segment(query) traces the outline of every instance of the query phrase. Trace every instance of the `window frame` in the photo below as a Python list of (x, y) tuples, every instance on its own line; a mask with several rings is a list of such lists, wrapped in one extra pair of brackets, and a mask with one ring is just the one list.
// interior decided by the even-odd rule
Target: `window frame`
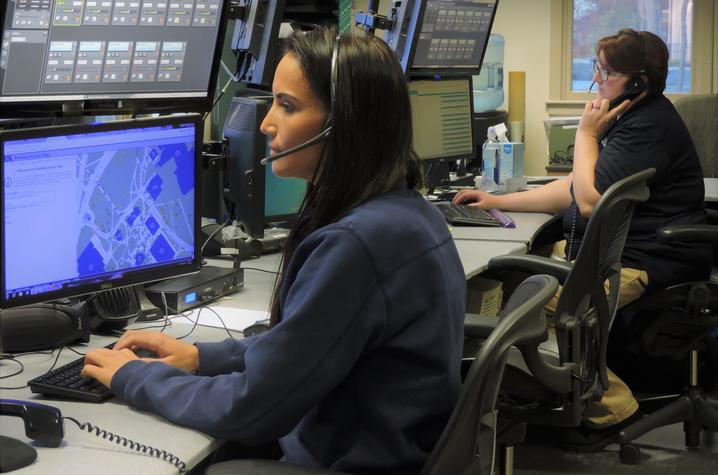
[[(549, 62), (551, 72), (549, 83), (549, 100), (546, 105), (550, 115), (580, 115), (585, 102), (595, 97), (595, 93), (572, 92), (572, 76), (573, 0), (551, 0), (551, 52)], [(693, 0), (693, 21), (691, 94), (718, 93), (718, 35), (715, 31), (718, 27), (718, 6), (714, 0)], [(674, 100), (687, 94), (665, 93), (667, 98)]]

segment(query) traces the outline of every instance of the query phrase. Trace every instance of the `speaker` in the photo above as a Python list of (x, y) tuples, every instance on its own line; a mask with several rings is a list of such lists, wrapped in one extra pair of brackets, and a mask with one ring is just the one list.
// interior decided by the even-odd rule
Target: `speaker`
[(121, 288), (113, 289), (103, 291), (93, 296), (87, 301), (90, 327), (93, 332), (104, 333), (118, 330), (135, 321), (141, 314), (141, 308), (137, 291), (135, 287), (125, 287)]
[(90, 336), (89, 315), (84, 304), (67, 305), (51, 304), (40, 304), (31, 306), (4, 310), (0, 311), (0, 346), (3, 352), (20, 352), (41, 350), (61, 347), (76, 341), (89, 342)]

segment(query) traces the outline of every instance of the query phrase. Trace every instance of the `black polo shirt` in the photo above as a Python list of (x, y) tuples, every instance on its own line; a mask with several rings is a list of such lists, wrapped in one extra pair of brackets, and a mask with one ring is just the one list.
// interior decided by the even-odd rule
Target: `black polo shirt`
[[(662, 226), (678, 224), (697, 224), (705, 222), (703, 175), (694, 145), (686, 127), (670, 101), (661, 95), (647, 97), (637, 103), (613, 124), (601, 140), (595, 174), (595, 187), (601, 195), (615, 182), (647, 168), (656, 168), (656, 174), (649, 184), (650, 198), (636, 207), (622, 257), (622, 266), (645, 270), (649, 277), (649, 292), (682, 282), (707, 278), (710, 273), (712, 258), (711, 246), (692, 243), (665, 244), (658, 242), (656, 230)], [(569, 240), (574, 217), (576, 221), (575, 239), (573, 248), (577, 250), (588, 221), (580, 216), (574, 199), (563, 220), (564, 230)]]

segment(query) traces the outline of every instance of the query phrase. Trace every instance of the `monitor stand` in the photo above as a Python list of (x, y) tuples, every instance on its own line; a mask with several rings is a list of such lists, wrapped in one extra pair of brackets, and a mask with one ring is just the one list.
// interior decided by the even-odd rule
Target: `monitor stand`
[(213, 257), (225, 255), (229, 255), (241, 261), (259, 257), (262, 252), (262, 246), (260, 240), (250, 238), (244, 239), (239, 238), (226, 241), (221, 239), (220, 232), (216, 232), (221, 225), (213, 223), (203, 226), (201, 230), (201, 242), (205, 245), (202, 253), (203, 257)]
[(450, 176), (450, 185), (459, 187), (460, 186), (469, 186), (473, 187), (475, 184), (475, 176), (470, 173), (466, 173), (462, 176), (458, 176), (452, 173)]

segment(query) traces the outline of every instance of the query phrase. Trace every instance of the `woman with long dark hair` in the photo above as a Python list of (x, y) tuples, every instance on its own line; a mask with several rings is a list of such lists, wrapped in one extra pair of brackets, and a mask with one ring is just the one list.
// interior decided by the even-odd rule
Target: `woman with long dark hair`
[[(465, 276), (453, 241), (441, 214), (413, 189), (421, 183), (417, 159), (412, 150), (412, 127), (408, 91), (398, 60), (383, 41), (373, 37), (337, 36), (333, 29), (322, 29), (292, 36), (278, 66), (273, 85), (274, 102), (261, 127), (275, 156), (323, 135), (327, 139), (272, 162), (273, 171), (280, 176), (307, 179), (307, 193), (296, 224), (290, 236), (271, 307), (271, 330), (252, 337), (191, 345), (159, 333), (127, 332), (112, 349), (89, 351), (83, 373), (111, 387), (119, 399), (205, 433), (254, 445), (278, 438), (286, 461), (302, 465), (365, 473), (418, 473), (438, 438), (458, 397), (465, 302)], [(146, 348), (160, 355), (159, 363), (139, 360), (130, 349)]]

